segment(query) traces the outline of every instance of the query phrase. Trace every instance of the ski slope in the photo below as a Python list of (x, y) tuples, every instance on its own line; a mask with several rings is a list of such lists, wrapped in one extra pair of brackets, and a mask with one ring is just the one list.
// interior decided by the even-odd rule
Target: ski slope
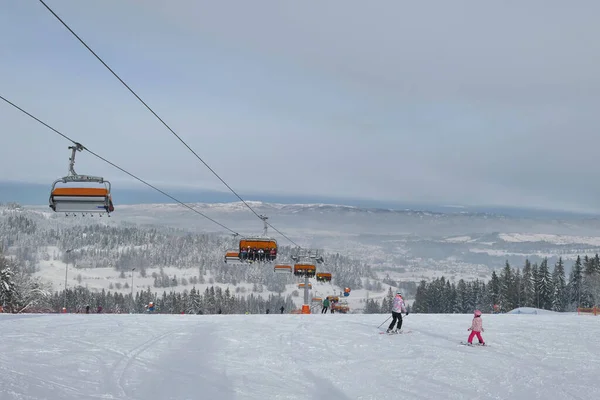
[(412, 314), (405, 318), (403, 330), (413, 332), (400, 335), (378, 334), (378, 327), (389, 315), (330, 314), (296, 315), (152, 315), (66, 314), (0, 315), (0, 400), (48, 399), (52, 400), (117, 399), (159, 400), (176, 399), (325, 399), (329, 400), (362, 399), (600, 399), (600, 317), (550, 313), (544, 314), (483, 315), (485, 347), (469, 347), (458, 344), (467, 338), (472, 315), (434, 315)]

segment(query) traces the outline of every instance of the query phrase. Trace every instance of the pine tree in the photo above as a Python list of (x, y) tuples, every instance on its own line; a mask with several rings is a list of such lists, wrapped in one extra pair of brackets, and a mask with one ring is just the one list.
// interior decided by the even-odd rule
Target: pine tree
[(386, 312), (390, 311), (391, 313), (392, 306), (393, 304), (394, 294), (391, 287), (388, 287), (388, 292), (386, 296), (382, 301), (381, 308), (382, 312)]
[(533, 289), (534, 298), (533, 299), (534, 305), (533, 307), (537, 308), (541, 308), (540, 295), (541, 277), (540, 279), (539, 268), (537, 264), (538, 263), (533, 263), (531, 269)]
[(582, 288), (583, 278), (583, 271), (581, 259), (578, 255), (575, 263), (572, 268), (569, 279), (568, 288), (570, 305), (569, 309), (574, 309), (578, 307), (581, 303)]
[(518, 267), (514, 275), (514, 287), (515, 285), (514, 291), (516, 298), (516, 305), (515, 303), (516, 308), (522, 307), (523, 302), (524, 298), (523, 287), (523, 280), (520, 269)]
[(540, 307), (547, 310), (551, 309), (552, 305), (552, 299), (554, 291), (552, 285), (552, 278), (548, 268), (548, 262), (547, 258), (544, 258), (540, 265), (538, 273), (539, 275), (539, 287)]
[(565, 273), (564, 269), (564, 265), (561, 256), (555, 266), (552, 276), (552, 280), (554, 292), (552, 298), (552, 310), (561, 312), (565, 311), (567, 304), (567, 293)]
[(365, 314), (375, 314), (383, 312), (385, 312), (385, 310), (382, 311), (380, 306), (378, 302), (372, 299), (367, 299), (364, 311)]
[(584, 269), (582, 281), (580, 307), (591, 307), (597, 304), (600, 299), (600, 274), (598, 271), (597, 262), (599, 262), (597, 253), (595, 257), (590, 259), (586, 255), (584, 259)]
[(422, 280), (419, 284), (417, 288), (415, 296), (415, 300), (413, 303), (413, 309), (415, 313), (429, 313), (430, 309), (428, 299), (428, 291), (427, 289), (428, 285), (426, 281)]
[(456, 308), (457, 300), (456, 288), (454, 284), (450, 284), (450, 282), (446, 280), (445, 293), (446, 303), (444, 306), (444, 313), (454, 313)]
[(16, 289), (13, 282), (13, 272), (7, 260), (0, 254), (0, 305), (7, 307), (11, 307), (13, 303), (13, 300), (16, 294)]
[(459, 313), (467, 313), (469, 309), (468, 297), (469, 295), (467, 285), (463, 279), (460, 279), (456, 287), (456, 302), (454, 312)]
[(501, 308), (505, 311), (509, 311), (515, 308), (517, 303), (516, 299), (517, 295), (517, 288), (515, 285), (515, 281), (513, 272), (507, 260), (505, 266), (501, 273), (500, 279), (499, 301)]
[(499, 305), (500, 303), (500, 295), (501, 285), (500, 280), (496, 274), (495, 269), (492, 273), (491, 282), (490, 280), (488, 291), (489, 289), (489, 300), (491, 301), (492, 305)]
[(522, 291), (522, 299), (521, 304), (525, 307), (535, 307), (535, 296), (534, 281), (532, 272), (532, 268), (531, 264), (528, 259), (526, 259), (522, 274), (522, 285), (521, 283)]

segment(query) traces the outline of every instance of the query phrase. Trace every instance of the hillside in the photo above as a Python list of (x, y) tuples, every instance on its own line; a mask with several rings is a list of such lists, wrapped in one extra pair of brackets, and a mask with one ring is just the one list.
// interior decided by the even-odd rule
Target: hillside
[[(115, 218), (69, 218), (44, 211), (5, 207), (0, 212), (0, 241), (6, 255), (17, 260), (29, 271), (53, 284), (53, 289), (59, 291), (64, 289), (65, 272), (67, 268), (67, 288), (82, 286), (96, 292), (107, 290), (126, 293), (150, 290), (155, 293), (189, 291), (193, 288), (202, 293), (210, 286), (217, 286), (237, 296), (246, 296), (251, 293), (265, 298), (273, 294), (292, 297), (298, 305), (302, 304), (303, 291), (298, 289), (299, 277), (274, 273), (272, 264), (234, 265), (223, 262), (225, 251), (237, 245), (233, 237), (215, 233), (202, 233), (164, 226), (139, 223), (135, 224)], [(324, 252), (326, 262), (319, 266), (319, 271), (333, 273), (332, 283), (317, 283), (313, 278), (311, 298), (341, 293), (346, 286), (352, 288), (353, 294), (349, 300), (352, 311), (361, 310), (365, 297), (382, 298), (388, 286), (375, 281), (375, 277), (368, 264), (341, 254)], [(277, 262), (293, 262), (290, 258), (291, 247), (281, 243)]]
[[(331, 204), (293, 204), (249, 202), (258, 213), (269, 216), (272, 224), (302, 246), (325, 249), (329, 252), (351, 257), (369, 264), (382, 280), (388, 273), (394, 280), (413, 281), (444, 275), (455, 280), (464, 279), (488, 278), (491, 268), (502, 268), (507, 259), (512, 265), (523, 265), (526, 257), (532, 262), (539, 262), (547, 256), (551, 265), (561, 256), (569, 269), (575, 256), (593, 255), (600, 251), (600, 219), (594, 216), (530, 213), (517, 216), (508, 214), (455, 208), (437, 212), (415, 209), (366, 208)], [(119, 205), (109, 220), (115, 222), (177, 228), (190, 232), (224, 234), (223, 228), (176, 204), (139, 204), (135, 205)], [(227, 203), (191, 203), (194, 208), (241, 234), (259, 234), (262, 229), (262, 222), (239, 202)], [(28, 206), (27, 210), (40, 212), (45, 219), (73, 224), (73, 220), (65, 221), (65, 216), (51, 214), (47, 206)], [(271, 231), (283, 246), (292, 245), (284, 238)]]

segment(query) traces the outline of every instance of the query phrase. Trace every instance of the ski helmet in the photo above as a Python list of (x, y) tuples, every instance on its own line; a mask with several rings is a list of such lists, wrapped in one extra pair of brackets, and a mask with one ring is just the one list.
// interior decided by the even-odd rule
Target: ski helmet
[(480, 317), (482, 314), (483, 313), (479, 310), (475, 310), (474, 312), (474, 316), (476, 317)]
[(402, 294), (400, 290), (398, 290), (396, 291), (396, 295), (397, 295), (401, 296)]

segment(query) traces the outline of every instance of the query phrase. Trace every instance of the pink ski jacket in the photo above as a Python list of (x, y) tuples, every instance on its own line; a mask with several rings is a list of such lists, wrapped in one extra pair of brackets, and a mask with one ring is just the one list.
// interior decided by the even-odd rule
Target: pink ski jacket
[(481, 317), (474, 317), (472, 323), (471, 327), (468, 329), (476, 332), (483, 332), (482, 321)]
[(395, 296), (393, 303), (392, 310), (394, 312), (398, 313), (402, 312), (406, 313), (405, 305), (403, 300), (401, 296)]

